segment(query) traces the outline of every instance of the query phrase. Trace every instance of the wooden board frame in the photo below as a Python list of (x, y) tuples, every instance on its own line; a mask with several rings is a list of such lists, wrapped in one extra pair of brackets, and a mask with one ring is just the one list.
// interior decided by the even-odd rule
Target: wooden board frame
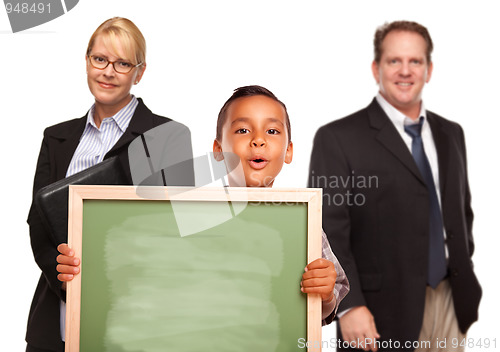
[[(284, 188), (280, 189), (262, 188), (231, 188), (229, 193), (228, 189), (218, 188), (200, 188), (196, 189), (180, 187), (141, 187), (140, 197), (137, 193), (137, 188), (133, 186), (92, 186), (74, 185), (69, 187), (68, 244), (75, 252), (75, 257), (82, 258), (83, 200), (123, 200), (194, 201), (223, 201), (274, 202), (307, 203), (308, 228), (307, 232), (307, 259), (308, 263), (322, 256), (322, 189), (310, 189)], [(67, 291), (65, 351), (70, 352), (79, 352), (80, 346), (80, 314), (81, 292), (81, 277), (84, 273), (83, 271), (67, 284)], [(321, 299), (319, 295), (309, 294), (307, 298), (307, 339), (313, 346), (308, 347), (309, 352), (322, 351), (317, 342), (321, 342)]]

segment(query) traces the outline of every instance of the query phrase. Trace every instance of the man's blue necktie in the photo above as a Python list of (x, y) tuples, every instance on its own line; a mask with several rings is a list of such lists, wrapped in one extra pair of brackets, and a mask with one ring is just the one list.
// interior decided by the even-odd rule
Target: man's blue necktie
[(430, 165), (424, 150), (423, 142), (421, 136), (421, 131), (424, 120), (421, 116), (419, 124), (407, 125), (404, 128), (406, 133), (412, 137), (412, 153), (419, 170), (427, 186), (430, 203), (430, 224), (429, 247), (428, 275), (427, 282), (431, 287), (436, 288), (437, 286), (447, 274), (447, 266), (445, 254), (443, 226), (442, 216)]

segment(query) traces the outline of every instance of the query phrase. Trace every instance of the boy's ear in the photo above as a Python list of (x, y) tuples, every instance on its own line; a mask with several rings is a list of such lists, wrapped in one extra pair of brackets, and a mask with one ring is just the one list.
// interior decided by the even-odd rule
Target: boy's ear
[(292, 162), (293, 154), (293, 142), (290, 141), (287, 148), (285, 156), (285, 163), (290, 164)]
[(217, 140), (214, 140), (213, 147), (213, 149), (214, 157), (216, 161), (220, 161), (224, 160), (224, 156), (222, 150), (222, 148), (220, 144)]

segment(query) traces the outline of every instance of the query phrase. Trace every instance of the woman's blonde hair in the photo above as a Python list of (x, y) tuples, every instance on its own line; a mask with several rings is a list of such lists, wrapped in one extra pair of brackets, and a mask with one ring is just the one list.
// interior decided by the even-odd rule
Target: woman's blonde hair
[(127, 57), (123, 58), (131, 61), (135, 65), (145, 63), (146, 51), (146, 42), (141, 32), (133, 22), (125, 18), (115, 17), (104, 21), (94, 32), (89, 41), (86, 54), (89, 55), (97, 37), (101, 36), (106, 46), (113, 48), (116, 54), (120, 54), (117, 48), (118, 41), (122, 46), (124, 53)]

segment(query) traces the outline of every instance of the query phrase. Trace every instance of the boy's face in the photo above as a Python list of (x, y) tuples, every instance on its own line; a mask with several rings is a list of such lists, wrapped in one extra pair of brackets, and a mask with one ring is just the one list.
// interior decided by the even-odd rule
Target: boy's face
[(259, 95), (255, 96), (238, 98), (228, 107), (226, 120), (222, 128), (222, 141), (214, 141), (213, 150), (218, 161), (225, 159), (222, 153), (235, 153), (239, 158), (242, 165), (245, 180), (234, 180), (229, 176), (230, 186), (264, 187), (271, 187), (275, 178), (280, 172), (284, 162), (289, 164), (292, 160), (293, 146), (288, 140), (284, 108), (277, 102), (265, 96)]

